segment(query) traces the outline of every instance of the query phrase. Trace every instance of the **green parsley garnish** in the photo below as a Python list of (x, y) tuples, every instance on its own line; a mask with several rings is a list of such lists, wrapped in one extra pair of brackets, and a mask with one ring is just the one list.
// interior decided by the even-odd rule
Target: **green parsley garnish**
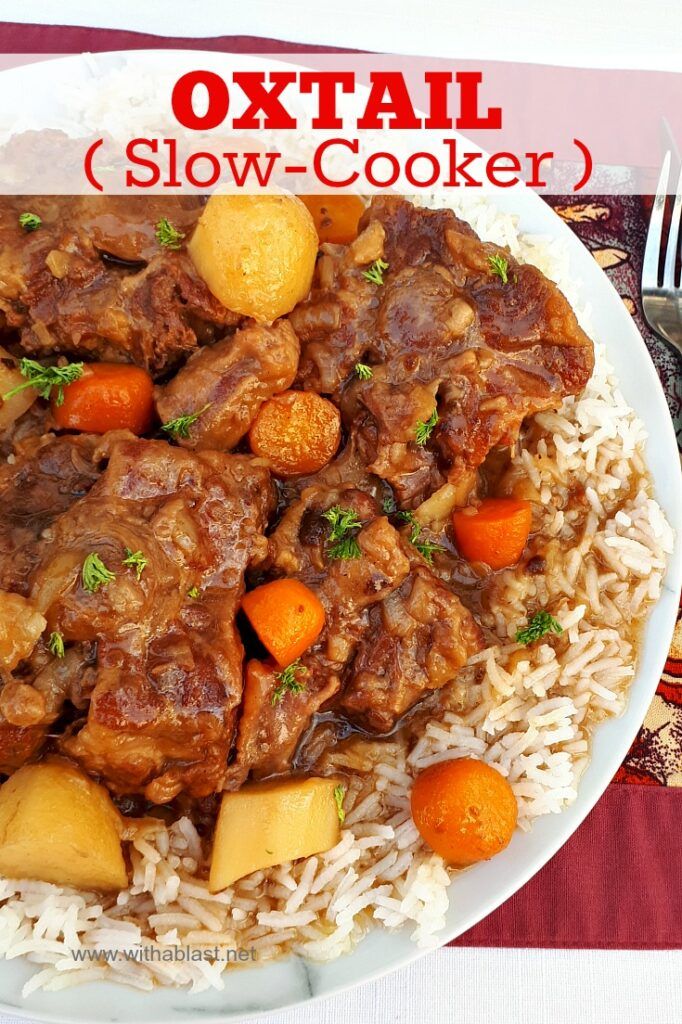
[(350, 508), (346, 508), (336, 505), (325, 511), (322, 516), (332, 527), (329, 540), (334, 541), (343, 538), (349, 531), (360, 528), (361, 522), (355, 509)]
[(345, 794), (345, 786), (339, 785), (334, 788), (334, 797), (337, 809), (337, 812), (340, 823), (343, 823), (345, 819), (345, 811), (343, 807), (343, 802)]
[(394, 514), (397, 510), (397, 506), (393, 497), (385, 497), (382, 502), (382, 509), (385, 515), (389, 516)]
[(29, 387), (34, 387), (42, 398), (50, 399), (52, 388), (56, 388), (55, 405), (62, 406), (64, 399), (64, 387), (72, 383), (82, 376), (84, 366), (83, 362), (67, 364), (61, 367), (55, 366), (47, 367), (32, 359), (22, 358), (19, 364), (20, 373), (27, 378), (25, 382), (11, 390), (2, 396), (3, 400), (7, 400)]
[(97, 553), (92, 552), (85, 557), (82, 569), (82, 584), (84, 589), (93, 593), (97, 592), (101, 586), (106, 586), (116, 578), (116, 574), (110, 571)]
[(377, 259), (370, 267), (368, 270), (362, 271), (362, 276), (369, 282), (380, 286), (384, 284), (383, 276), (383, 272), (387, 270), (389, 266), (389, 264), (381, 259)]
[(425, 539), (421, 540), (413, 540), (410, 538), (411, 542), (424, 559), (429, 565), (433, 565), (433, 555), (444, 550), (443, 546), (437, 543)]
[(434, 409), (431, 415), (427, 421), (418, 421), (415, 430), (415, 440), (417, 445), (421, 446), (425, 446), (434, 428), (439, 421), (438, 409)]
[(556, 618), (546, 611), (540, 611), (533, 615), (525, 628), (517, 630), (515, 638), (517, 643), (528, 645), (537, 641), (549, 633), (553, 633), (559, 635), (563, 632), (563, 628)]
[(357, 376), (360, 380), (368, 380), (372, 378), (373, 374), (372, 368), (369, 365), (361, 363), (356, 363), (354, 369)]
[(179, 417), (162, 425), (161, 430), (169, 434), (175, 439), (181, 438), (185, 439), (189, 438), (190, 427), (195, 423), (197, 419), (207, 411), (212, 403), (208, 403), (195, 413), (187, 414)]
[(187, 596), (192, 599), (197, 599), (200, 594), (199, 588), (194, 584), (187, 592)]
[(508, 282), (508, 262), (506, 258), (498, 254), (488, 256), (488, 261), (490, 269), (493, 275), (499, 276), (505, 286)]
[(48, 648), (53, 655), (58, 658), (64, 658), (65, 654), (65, 649), (63, 637), (59, 632), (51, 632), (48, 643)]
[(177, 250), (181, 248), (182, 239), (184, 239), (185, 234), (174, 227), (167, 218), (162, 218), (156, 225), (155, 233), (157, 241), (160, 245), (173, 250)]
[(307, 674), (308, 669), (301, 665), (300, 659), (298, 659), (281, 671), (275, 674), (275, 678), (279, 684), (272, 693), (271, 701), (271, 705), (274, 706), (281, 702), (286, 693), (299, 693), (306, 689), (306, 685), (300, 682), (296, 677), (297, 673)]
[(401, 511), (396, 514), (396, 518), (403, 522), (410, 524), (411, 528), (409, 539), (410, 542), (422, 556), (429, 565), (433, 564), (433, 554), (444, 550), (443, 546), (437, 543), (424, 539), (420, 539), (422, 530), (421, 524), (417, 521), (413, 512), (409, 511)]
[(136, 572), (136, 577), (139, 582), (141, 576), (148, 563), (147, 557), (139, 550), (134, 552), (126, 546), (125, 551), (125, 556), (122, 562), (123, 566), (134, 568)]
[(356, 531), (361, 528), (362, 524), (355, 510), (336, 505), (325, 511), (322, 516), (331, 526), (329, 540), (331, 544), (327, 552), (330, 559), (338, 559), (347, 560), (361, 557), (361, 551), (355, 535)]
[(19, 215), (19, 224), (26, 233), (30, 233), (38, 229), (42, 224), (42, 219), (37, 215), (29, 212), (25, 212)]
[(328, 554), (331, 559), (336, 560), (351, 560), (360, 558), (362, 553), (357, 539), (353, 536), (348, 536), (337, 542), (328, 548)]

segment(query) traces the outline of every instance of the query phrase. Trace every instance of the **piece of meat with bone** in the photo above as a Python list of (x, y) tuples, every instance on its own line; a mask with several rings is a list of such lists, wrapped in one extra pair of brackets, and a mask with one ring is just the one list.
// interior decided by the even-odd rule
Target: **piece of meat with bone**
[(47, 621), (47, 630), (59, 632), (65, 644), (97, 642), (96, 680), (85, 725), (62, 740), (61, 748), (118, 793), (142, 792), (152, 802), (166, 802), (182, 790), (197, 798), (221, 790), (242, 689), (242, 646), (234, 623), (247, 566), (257, 553), (261, 559), (267, 544), (263, 533), (274, 499), (267, 472), (247, 457), (210, 452), (190, 453), (160, 441), (133, 441), (114, 444), (106, 471), (90, 493), (61, 516), (48, 530), (32, 580), (31, 599)]
[(39, 753), (46, 741), (49, 729), (58, 718), (67, 699), (75, 707), (83, 710), (95, 681), (94, 660), (94, 649), (92, 645), (79, 645), (65, 652), (63, 657), (56, 657), (48, 649), (45, 643), (41, 642), (27, 663), (23, 672), (14, 676), (5, 676), (0, 693), (0, 772), (11, 773)]
[[(57, 437), (50, 435), (28, 438), (16, 447), (12, 460), (0, 467), (0, 638), (0, 661), (4, 682), (0, 695), (0, 771), (7, 772), (15, 769), (39, 752), (44, 743), (49, 726), (57, 719), (65, 700), (84, 688), (89, 677), (86, 666), (89, 656), (76, 649), (66, 652), (65, 659), (56, 659), (46, 648), (45, 620), (36, 607), (26, 599), (31, 587), (31, 575), (40, 557), (40, 538), (56, 519), (89, 491), (99, 477), (114, 434), (103, 437), (83, 435)], [(26, 663), (16, 675), (10, 675), (17, 667), (17, 652)], [(30, 627), (39, 620), (37, 632)]]
[(452, 682), (468, 659), (483, 648), (482, 634), (472, 615), (449, 588), (424, 567), (417, 566), (398, 589), (370, 611), (370, 628), (363, 639), (346, 678), (343, 692), (337, 704), (339, 710), (370, 731), (387, 732), (394, 728), (397, 720), (430, 690), (439, 689)]
[(28, 685), (11, 677), (10, 673), (24, 660), (30, 657), (45, 627), (45, 619), (33, 604), (21, 595), (0, 590), (0, 772), (10, 772), (34, 754), (42, 746), (44, 731), (40, 728), (46, 708), (39, 694)]
[[(52, 197), (3, 197), (0, 201), (0, 310), (7, 329), (19, 330), (23, 350), (40, 359), (64, 352), (78, 359), (133, 362), (157, 373), (173, 367), (200, 344), (214, 341), (239, 323), (242, 318), (226, 309), (211, 294), (184, 251), (183, 238), (190, 233), (202, 206), (198, 199), (177, 197), (151, 198), (105, 196), (56, 200)], [(163, 247), (156, 238), (156, 225), (165, 218), (179, 234), (173, 248)], [(42, 220), (38, 229), (27, 234), (19, 224), (20, 211), (31, 210)]]
[[(233, 784), (240, 785), (250, 770), (258, 778), (286, 770), (311, 719), (313, 714), (334, 697), (341, 687), (343, 672), (368, 626), (370, 608), (400, 586), (409, 571), (409, 562), (402, 549), (400, 535), (379, 512), (371, 496), (351, 488), (332, 490), (322, 487), (311, 487), (302, 492), (301, 501), (288, 509), (270, 539), (269, 569), (275, 574), (295, 575), (313, 589), (325, 608), (326, 625), (318, 641), (302, 658), (293, 676), (294, 687), (284, 687), (277, 669), (266, 664), (252, 663), (247, 674), (242, 717), (239, 730)], [(337, 505), (356, 511), (359, 524), (356, 539), (360, 556), (349, 559), (330, 559), (328, 549), (329, 525), (323, 517), (325, 511)]]
[(100, 475), (102, 462), (107, 452), (107, 440), (93, 435), (57, 436), (49, 435), (29, 438), (13, 454), (13, 459), (0, 466), (0, 588), (26, 595), (29, 589), (29, 576), (37, 557), (37, 541), (43, 530), (73, 503), (88, 492)]
[(247, 664), (237, 744), (237, 759), (228, 774), (228, 788), (237, 787), (244, 783), (249, 772), (257, 779), (284, 772), (290, 768), (297, 746), (315, 714), (323, 704), (337, 693), (340, 683), (338, 674), (331, 674), (325, 683), (323, 675), (324, 667), (319, 661), (315, 666), (318, 671), (313, 676), (307, 664), (297, 672), (294, 687), (283, 692), (279, 690), (280, 682), (272, 666), (254, 660)]
[[(428, 210), (396, 197), (376, 197), (361, 220), (361, 235), (349, 246), (324, 246), (311, 296), (289, 315), (303, 347), (298, 379), (301, 386), (334, 396), (371, 470), (391, 484), (401, 505), (414, 508), (444, 482), (455, 483), (481, 465), (491, 448), (513, 444), (524, 419), (541, 410), (558, 407), (565, 396), (581, 392), (593, 369), (593, 348), (560, 290), (535, 267), (517, 262), (508, 250), (480, 240), (469, 226), (448, 210)], [(369, 365), (372, 376), (365, 380), (353, 372), (357, 363)], [(367, 272), (376, 260), (383, 260), (374, 274)]]
[(232, 336), (195, 352), (180, 371), (166, 384), (156, 388), (156, 406), (161, 421), (165, 423), (202, 409), (201, 415), (189, 425), (187, 437), (179, 437), (178, 442), (186, 448), (210, 448), (228, 450), (234, 447), (247, 432), (264, 401), (289, 387), (293, 381), (298, 367), (299, 351), (298, 339), (287, 320), (278, 320), (271, 326), (251, 324), (239, 330)]

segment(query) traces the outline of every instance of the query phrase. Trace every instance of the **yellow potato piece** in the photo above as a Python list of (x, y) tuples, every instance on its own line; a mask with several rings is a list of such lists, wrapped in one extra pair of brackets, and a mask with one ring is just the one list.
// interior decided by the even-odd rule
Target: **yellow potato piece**
[(300, 200), (290, 194), (246, 195), (213, 194), (209, 199), (188, 245), (189, 254), (199, 274), (215, 297), (232, 311), (252, 317), (259, 322), (269, 323), (292, 310), (309, 292), (318, 250), (318, 240), (312, 216)]
[(336, 845), (340, 837), (340, 825), (334, 790), (338, 783), (335, 779), (309, 778), (294, 778), (253, 784), (236, 792), (223, 795), (215, 833), (209, 881), (210, 892), (217, 892), (250, 873), (288, 861), (326, 851)]
[(27, 878), (89, 890), (117, 890), (127, 887), (127, 874), (119, 836), (120, 817), (107, 791), (91, 780), (68, 762), (56, 759), (46, 762), (24, 766), (0, 787), (0, 875), (11, 878)]

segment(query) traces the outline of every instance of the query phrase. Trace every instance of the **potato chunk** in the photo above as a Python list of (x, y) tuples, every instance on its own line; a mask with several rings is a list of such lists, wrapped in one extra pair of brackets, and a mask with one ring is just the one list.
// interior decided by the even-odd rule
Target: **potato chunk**
[(46, 620), (30, 601), (20, 595), (5, 591), (0, 591), (0, 667), (11, 672), (20, 661), (30, 655), (38, 639), (46, 627)]
[(340, 840), (340, 823), (334, 792), (337, 780), (322, 778), (275, 780), (249, 785), (237, 792), (228, 792), (223, 795), (215, 833), (209, 881), (210, 892), (217, 892), (252, 872), (288, 861), (326, 851)]
[(318, 249), (318, 241), (313, 219), (299, 198), (289, 194), (247, 195), (214, 194), (208, 201), (188, 245), (189, 254), (198, 272), (214, 296), (230, 310), (252, 317), (258, 322), (269, 323), (291, 311), (309, 292)]
[(107, 791), (66, 761), (55, 760), (24, 766), (0, 787), (0, 875), (12, 878), (29, 878), (87, 890), (117, 890), (127, 887), (127, 874), (120, 841), (120, 817)]

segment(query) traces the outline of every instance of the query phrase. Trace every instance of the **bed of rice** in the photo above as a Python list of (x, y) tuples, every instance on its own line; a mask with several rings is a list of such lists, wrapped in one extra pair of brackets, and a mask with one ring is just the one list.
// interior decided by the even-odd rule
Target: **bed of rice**
[[(449, 873), (441, 859), (424, 847), (409, 815), (409, 791), (417, 771), (441, 759), (472, 755), (491, 763), (509, 780), (519, 801), (519, 828), (528, 829), (537, 815), (559, 812), (576, 797), (580, 777), (588, 761), (590, 733), (596, 722), (622, 712), (635, 668), (637, 630), (659, 590), (674, 536), (651, 492), (642, 457), (645, 430), (620, 393), (603, 351), (597, 346), (595, 373), (580, 399), (567, 399), (559, 412), (539, 415), (531, 443), (517, 457), (540, 498), (542, 533), (549, 539), (546, 571), (541, 576), (509, 571), (501, 574), (486, 623), (498, 636), (498, 645), (474, 657), (463, 673), (473, 699), (465, 712), (443, 710), (425, 723), (420, 737), (410, 751), (397, 743), (386, 743), (384, 762), (349, 784), (341, 842), (328, 853), (254, 874), (221, 893), (210, 896), (205, 879), (207, 851), (187, 817), (168, 827), (161, 822), (137, 834), (129, 848), (133, 869), (130, 887), (105, 903), (101, 897), (37, 882), (0, 880), (0, 956), (26, 956), (38, 967), (23, 991), (54, 990), (104, 977), (144, 989), (159, 985), (190, 985), (196, 990), (224, 986), (226, 964), (206, 960), (181, 963), (125, 960), (96, 964), (74, 960), (73, 949), (129, 949), (191, 944), (255, 949), (261, 960), (291, 951), (321, 961), (347, 952), (370, 927), (408, 928), (419, 945), (437, 944), (448, 907)], [(459, 209), (482, 237), (509, 246), (517, 257), (536, 264), (560, 285), (590, 330), (578, 307), (562, 243), (518, 236), (514, 219), (480, 200)], [(526, 623), (528, 607), (553, 607), (564, 628), (564, 634), (526, 649), (514, 643), (515, 630)], [(584, 502), (567, 501), (575, 484), (584, 490)]]

